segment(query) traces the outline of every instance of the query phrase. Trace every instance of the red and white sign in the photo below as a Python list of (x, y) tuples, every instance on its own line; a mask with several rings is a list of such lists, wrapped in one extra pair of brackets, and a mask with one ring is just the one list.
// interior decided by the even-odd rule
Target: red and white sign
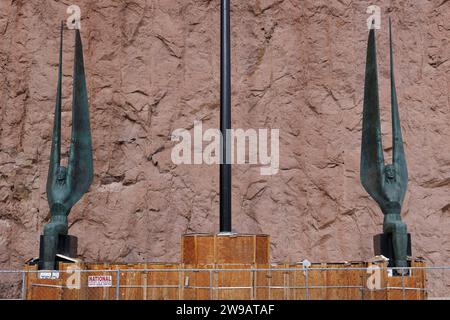
[(89, 276), (88, 279), (88, 287), (111, 287), (112, 285), (112, 276), (110, 275), (98, 275), (94, 276)]

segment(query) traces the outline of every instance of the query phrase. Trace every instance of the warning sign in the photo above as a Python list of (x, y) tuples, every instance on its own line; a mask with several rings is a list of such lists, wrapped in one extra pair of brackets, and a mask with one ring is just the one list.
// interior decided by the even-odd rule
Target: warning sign
[(88, 287), (111, 287), (112, 285), (112, 276), (110, 275), (100, 275), (96, 276), (89, 276), (88, 279)]

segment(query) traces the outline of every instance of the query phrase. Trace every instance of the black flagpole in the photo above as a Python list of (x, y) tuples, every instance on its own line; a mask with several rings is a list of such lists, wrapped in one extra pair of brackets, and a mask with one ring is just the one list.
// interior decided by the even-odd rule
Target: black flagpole
[(231, 209), (231, 154), (231, 138), (229, 134), (231, 127), (231, 59), (230, 36), (230, 0), (221, 0), (221, 93), (220, 116), (220, 129), (222, 134), (223, 140), (221, 148), (222, 149), (220, 169), (220, 233), (227, 233), (232, 231), (231, 222), (231, 218), (232, 214)]

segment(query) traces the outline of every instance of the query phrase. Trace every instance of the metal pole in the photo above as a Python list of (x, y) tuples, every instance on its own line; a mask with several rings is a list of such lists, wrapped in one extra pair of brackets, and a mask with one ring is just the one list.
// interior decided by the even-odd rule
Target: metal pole
[(222, 135), (221, 157), (220, 172), (220, 232), (228, 233), (232, 231), (231, 192), (231, 138), (230, 132), (231, 126), (231, 56), (230, 33), (230, 0), (221, 0), (221, 82), (220, 124), (220, 128)]
[(120, 269), (117, 269), (116, 272), (116, 300), (120, 300)]
[(272, 281), (271, 283), (272, 275), (272, 267), (269, 267), (269, 271), (268, 286), (268, 297), (269, 295), (268, 299), (271, 300), (271, 291)]
[(406, 300), (406, 293), (405, 288), (404, 275), (405, 269), (403, 268), (399, 269), (401, 270), (402, 276), (401, 280), (402, 284), (402, 299), (405, 300)]
[(177, 269), (179, 270), (179, 279), (178, 296), (179, 300), (182, 300), (183, 294), (183, 287), (184, 273), (181, 269)]
[(23, 270), (22, 272), (22, 282), (21, 299), (24, 300), (25, 300), (26, 296), (26, 274)]
[(252, 300), (256, 300), (257, 288), (258, 281), (257, 280), (257, 273), (255, 269), (253, 269), (252, 274), (252, 291), (251, 289)]
[(305, 271), (305, 292), (306, 300), (309, 300), (309, 281), (308, 268), (306, 268)]
[(210, 295), (210, 300), (213, 300), (213, 292), (212, 287), (213, 277), (212, 270), (209, 270), (209, 281), (210, 289), (209, 287)]

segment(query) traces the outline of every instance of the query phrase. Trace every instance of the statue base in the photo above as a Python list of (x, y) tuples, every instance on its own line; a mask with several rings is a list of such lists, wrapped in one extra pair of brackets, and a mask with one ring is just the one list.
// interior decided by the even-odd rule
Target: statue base
[[(392, 238), (392, 234), (381, 233), (374, 236), (374, 251), (375, 255), (382, 255), (389, 259), (388, 268), (394, 267), (394, 252)], [(411, 243), (411, 237), (410, 233), (408, 233), (407, 256), (412, 256)], [(408, 266), (410, 266), (410, 262), (408, 260)]]
[[(78, 238), (74, 236), (68, 235), (59, 235), (57, 249), (56, 254), (62, 255), (71, 258), (75, 259), (77, 256), (77, 248)], [(45, 252), (44, 243), (45, 235), (40, 235), (40, 239), (39, 260), (38, 265), (39, 270), (42, 270), (41, 262), (43, 261), (42, 257), (43, 257)], [(55, 257), (55, 269), (58, 265), (58, 257)]]
[(204, 265), (225, 264), (265, 264), (269, 263), (270, 257), (270, 236), (262, 234), (244, 234), (221, 233), (217, 234), (187, 234), (182, 236), (181, 245), (181, 253), (182, 263), (196, 265), (200, 264)]

